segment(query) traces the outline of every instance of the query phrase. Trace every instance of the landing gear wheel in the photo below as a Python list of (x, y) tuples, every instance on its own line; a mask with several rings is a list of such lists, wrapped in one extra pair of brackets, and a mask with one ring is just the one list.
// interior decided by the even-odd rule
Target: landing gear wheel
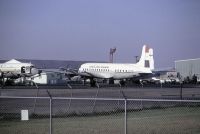
[(125, 86), (125, 81), (123, 80), (121, 80), (120, 83), (121, 86)]
[(96, 85), (96, 81), (94, 79), (90, 79), (90, 85), (91, 87), (95, 87)]
[(114, 84), (114, 79), (109, 79), (109, 84)]

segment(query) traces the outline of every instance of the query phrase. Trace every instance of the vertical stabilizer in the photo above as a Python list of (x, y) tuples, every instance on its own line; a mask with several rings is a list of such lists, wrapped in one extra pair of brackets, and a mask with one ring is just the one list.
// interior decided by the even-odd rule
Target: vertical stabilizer
[(148, 47), (149, 46), (144, 45), (142, 49), (142, 52), (139, 62), (136, 64), (141, 67), (150, 68), (152, 71), (154, 68), (154, 62), (153, 53), (153, 49)]

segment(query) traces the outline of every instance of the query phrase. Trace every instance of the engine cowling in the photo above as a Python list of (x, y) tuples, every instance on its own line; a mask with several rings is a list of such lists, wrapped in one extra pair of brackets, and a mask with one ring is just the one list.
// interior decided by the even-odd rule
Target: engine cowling
[(4, 73), (0, 72), (0, 78), (3, 78), (3, 74)]

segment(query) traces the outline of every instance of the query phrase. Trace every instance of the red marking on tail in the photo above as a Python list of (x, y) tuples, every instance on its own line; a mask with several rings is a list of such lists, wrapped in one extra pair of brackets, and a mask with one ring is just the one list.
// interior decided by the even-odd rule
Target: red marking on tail
[(150, 48), (146, 46), (145, 51), (145, 53), (149, 53), (149, 50)]

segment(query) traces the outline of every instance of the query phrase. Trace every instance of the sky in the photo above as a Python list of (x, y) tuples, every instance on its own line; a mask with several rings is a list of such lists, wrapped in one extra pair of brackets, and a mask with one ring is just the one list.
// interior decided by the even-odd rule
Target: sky
[(0, 0), (0, 59), (11, 59), (15, 58), (20, 59), (60, 60), (109, 61), (109, 49), (115, 47), (117, 48), (114, 58), (114, 62), (125, 63), (135, 63), (135, 56), (140, 55), (142, 47), (145, 44), (154, 49), (154, 55), (155, 65), (157, 68), (164, 67), (174, 67), (174, 61), (178, 60), (196, 58), (200, 58), (200, 0)]

